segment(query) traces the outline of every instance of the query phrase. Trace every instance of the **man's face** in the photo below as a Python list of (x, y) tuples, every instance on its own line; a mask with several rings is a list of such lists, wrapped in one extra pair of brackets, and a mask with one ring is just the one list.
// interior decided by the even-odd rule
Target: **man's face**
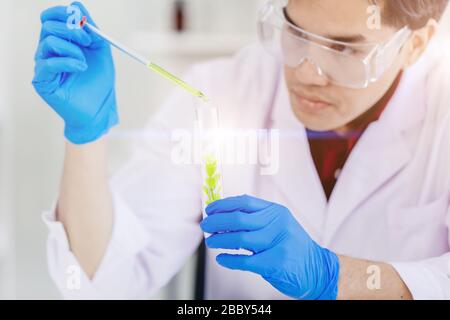
[[(363, 114), (380, 100), (390, 88), (402, 68), (404, 58), (399, 54), (393, 65), (389, 67), (380, 80), (363, 89), (351, 89), (332, 84), (324, 77), (319, 75), (313, 65), (307, 61), (297, 68), (285, 67), (285, 76), (292, 107), (296, 116), (308, 129), (318, 131), (341, 130), (348, 124)], [(367, 22), (370, 15), (366, 12), (370, 3), (366, 0), (290, 0), (287, 9), (287, 14), (293, 23), (309, 32), (335, 40), (345, 41), (349, 39), (357, 39), (357, 42), (380, 43), (390, 40), (397, 30), (383, 25), (377, 30), (369, 30)]]

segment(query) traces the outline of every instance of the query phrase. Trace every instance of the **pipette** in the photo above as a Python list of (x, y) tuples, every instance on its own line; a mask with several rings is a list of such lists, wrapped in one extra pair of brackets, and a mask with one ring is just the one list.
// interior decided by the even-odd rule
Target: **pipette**
[(155, 63), (148, 60), (138, 53), (131, 49), (123, 45), (119, 42), (113, 39), (107, 35), (91, 24), (87, 22), (87, 18), (84, 16), (80, 23), (80, 27), (87, 27), (89, 30), (97, 35), (114, 47), (140, 63), (144, 65), (151, 70), (171, 81), (185, 90), (196, 97), (200, 98), (205, 102), (209, 102), (209, 98), (203, 93), (199, 90), (191, 86), (179, 78), (174, 75)]

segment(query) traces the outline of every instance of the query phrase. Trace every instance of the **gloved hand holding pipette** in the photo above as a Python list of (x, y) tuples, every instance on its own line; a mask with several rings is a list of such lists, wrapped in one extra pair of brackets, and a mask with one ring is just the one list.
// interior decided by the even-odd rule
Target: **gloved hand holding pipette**
[(115, 73), (111, 50), (111, 45), (151, 70), (203, 101), (208, 101), (206, 95), (155, 63), (149, 60), (115, 40), (98, 29), (84, 6), (77, 1), (72, 4), (80, 9), (82, 17), (76, 28), (68, 28), (67, 23), (69, 16), (67, 7), (55, 7), (45, 11), (41, 18), (43, 24), (39, 47), (35, 58), (36, 62), (35, 75), (32, 83), (39, 94), (65, 121), (65, 137), (74, 144), (83, 144), (95, 141), (106, 133), (110, 128), (118, 123), (118, 118), (115, 95)]
[[(74, 144), (85, 144), (96, 140), (105, 134), (112, 127), (118, 123), (118, 117), (115, 93), (115, 72), (110, 45), (101, 38), (85, 29), (77, 28), (72, 30), (67, 27), (68, 12), (67, 7), (61, 6), (48, 9), (41, 15), (42, 27), (39, 46), (35, 58), (36, 63), (33, 84), (39, 95), (58, 113), (65, 123), (65, 137)], [(80, 2), (72, 4), (78, 6), (91, 24), (95, 25), (88, 12)]]

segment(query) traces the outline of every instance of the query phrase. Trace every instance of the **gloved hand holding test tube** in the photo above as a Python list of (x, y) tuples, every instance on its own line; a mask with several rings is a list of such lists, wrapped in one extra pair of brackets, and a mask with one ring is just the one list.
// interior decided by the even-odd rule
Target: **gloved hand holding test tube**
[(148, 60), (138, 53), (110, 37), (88, 22), (86, 16), (83, 16), (79, 26), (82, 28), (87, 28), (94, 33), (114, 47), (125, 54), (144, 65), (151, 70), (171, 81), (191, 94), (201, 99), (205, 102), (209, 101), (205, 94), (199, 90), (191, 86), (179, 78), (174, 75), (155, 63)]

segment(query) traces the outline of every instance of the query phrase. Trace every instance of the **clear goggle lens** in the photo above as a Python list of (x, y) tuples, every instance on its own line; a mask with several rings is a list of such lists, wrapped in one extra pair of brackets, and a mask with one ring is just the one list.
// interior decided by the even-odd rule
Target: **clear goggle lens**
[(308, 32), (290, 23), (287, 19), (285, 13), (285, 8), (270, 1), (260, 10), (259, 27), (259, 36), (263, 46), (273, 54), (282, 59), (285, 65), (292, 68), (296, 68), (308, 61), (314, 64), (319, 74), (327, 77), (329, 81), (337, 85), (353, 88), (365, 88), (371, 83), (377, 81), (392, 64), (404, 44), (409, 37), (411, 31), (406, 27), (397, 32), (391, 40), (382, 44), (350, 44), (331, 40)]

